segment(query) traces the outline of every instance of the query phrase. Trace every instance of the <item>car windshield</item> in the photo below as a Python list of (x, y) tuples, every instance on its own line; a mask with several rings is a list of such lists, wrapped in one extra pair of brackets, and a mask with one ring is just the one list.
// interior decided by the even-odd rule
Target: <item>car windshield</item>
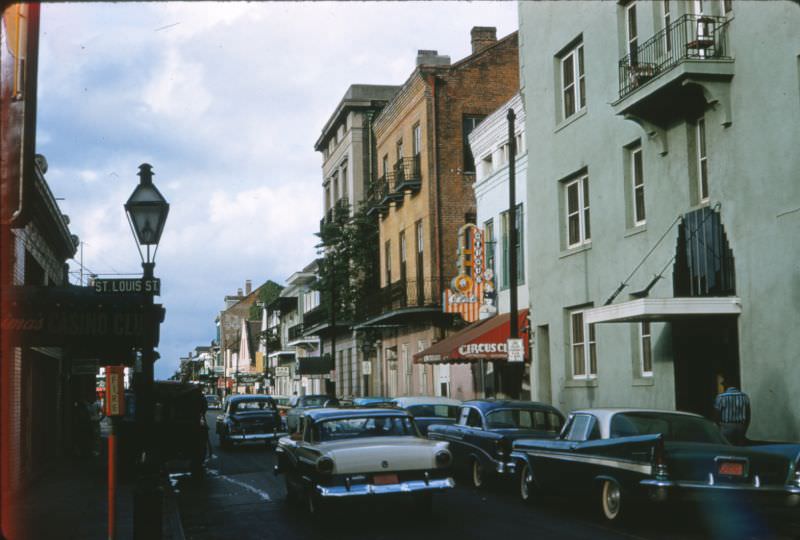
[(316, 441), (327, 441), (368, 437), (393, 436), (419, 436), (415, 425), (412, 419), (406, 416), (372, 416), (368, 417), (357, 417), (330, 419), (316, 424), (314, 428)]
[(219, 401), (218, 396), (208, 395), (206, 397), (207, 402), (210, 403), (218, 403)]
[(248, 400), (244, 401), (231, 402), (231, 412), (249, 412), (266, 410), (267, 411), (275, 409), (275, 404), (273, 400)]
[(641, 435), (647, 435), (662, 434), (665, 440), (671, 441), (727, 444), (718, 428), (711, 422), (703, 418), (679, 414), (651, 412), (616, 413), (611, 422), (610, 433), (611, 438)]
[(561, 429), (562, 422), (560, 417), (556, 414), (550, 411), (537, 410), (531, 409), (503, 409), (491, 412), (487, 416), (487, 427), (490, 429), (498, 429), (509, 428), (538, 430), (556, 433)]
[(459, 412), (459, 407), (457, 406), (447, 405), (422, 404), (418, 405), (410, 406), (406, 408), (413, 416), (421, 418), (448, 418), (453, 420), (457, 420)]

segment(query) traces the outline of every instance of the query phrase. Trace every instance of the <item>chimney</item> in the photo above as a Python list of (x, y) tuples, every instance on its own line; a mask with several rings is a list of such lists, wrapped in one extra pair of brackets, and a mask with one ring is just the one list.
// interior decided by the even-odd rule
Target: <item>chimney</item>
[(472, 54), (475, 54), (497, 42), (496, 31), (496, 27), (476, 27), (478, 26), (472, 28), (471, 33), (471, 38)]
[(449, 56), (445, 55), (439, 55), (437, 50), (418, 50), (416, 61), (416, 66), (445, 66), (450, 65), (451, 61)]
[(238, 297), (242, 297), (242, 290), (243, 289), (239, 288), (237, 290), (237, 295)]
[(245, 281), (245, 295), (250, 295), (252, 291), (252, 281), (248, 279), (248, 280)]

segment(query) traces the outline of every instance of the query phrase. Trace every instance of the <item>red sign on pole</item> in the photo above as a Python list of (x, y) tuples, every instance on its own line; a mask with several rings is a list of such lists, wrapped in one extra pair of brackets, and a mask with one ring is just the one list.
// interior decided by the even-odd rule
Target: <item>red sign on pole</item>
[(106, 380), (105, 403), (105, 416), (123, 416), (125, 412), (124, 385), (124, 366), (106, 366), (105, 371)]

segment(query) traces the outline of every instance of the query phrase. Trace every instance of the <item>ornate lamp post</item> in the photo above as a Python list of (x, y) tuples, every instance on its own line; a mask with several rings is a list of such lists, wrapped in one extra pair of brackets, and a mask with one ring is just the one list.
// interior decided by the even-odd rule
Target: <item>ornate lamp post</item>
[(158, 486), (158, 462), (154, 455), (153, 438), (154, 405), (153, 390), (155, 351), (155, 326), (161, 321), (156, 319), (153, 307), (154, 288), (148, 285), (154, 281), (155, 256), (170, 206), (152, 182), (152, 166), (144, 162), (139, 168), (140, 182), (124, 205), (127, 217), (141, 257), (143, 270), (142, 289), (145, 312), (145, 339), (141, 353), (141, 370), (137, 369), (134, 378), (134, 388), (136, 396), (136, 419), (138, 440), (142, 445), (142, 460), (134, 500), (134, 539), (159, 539), (163, 536), (161, 515), (162, 495)]

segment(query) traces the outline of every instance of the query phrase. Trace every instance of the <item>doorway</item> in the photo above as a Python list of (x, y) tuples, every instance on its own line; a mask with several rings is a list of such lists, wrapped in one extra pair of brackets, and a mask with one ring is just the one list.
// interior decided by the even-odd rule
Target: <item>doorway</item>
[(718, 375), (724, 376), (727, 386), (740, 387), (740, 368), (737, 319), (732, 317), (715, 317), (717, 318), (692, 319), (673, 323), (673, 336), (676, 406), (678, 410), (693, 412), (713, 419), (713, 405), (715, 397), (719, 391)]

